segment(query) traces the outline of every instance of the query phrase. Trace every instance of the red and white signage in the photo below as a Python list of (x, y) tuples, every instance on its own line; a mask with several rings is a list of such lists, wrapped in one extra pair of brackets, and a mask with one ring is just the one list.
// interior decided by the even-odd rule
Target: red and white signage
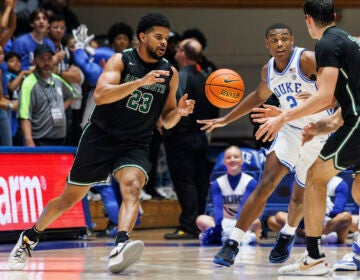
[[(72, 165), (74, 158), (74, 154), (58, 153), (0, 153), (0, 231), (18, 230), (22, 230), (33, 226), (39, 217), (42, 211), (48, 202), (63, 191), (69, 171)], [(84, 214), (81, 202), (78, 202), (72, 209), (65, 213), (48, 227), (51, 228), (68, 228), (85, 227), (85, 223)]]

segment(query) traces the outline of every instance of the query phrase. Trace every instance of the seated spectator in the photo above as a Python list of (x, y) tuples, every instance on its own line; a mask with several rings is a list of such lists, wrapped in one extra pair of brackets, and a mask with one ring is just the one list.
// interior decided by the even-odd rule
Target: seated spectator
[[(246, 200), (257, 185), (257, 181), (252, 177), (242, 171), (243, 157), (240, 149), (235, 146), (230, 146), (225, 150), (223, 162), (226, 167), (227, 173), (221, 176), (214, 181), (211, 187), (212, 200), (214, 205), (213, 216), (203, 215), (197, 216), (196, 223), (201, 232), (199, 237), (202, 244), (215, 244), (223, 242), (228, 239), (239, 215), (243, 205)], [(260, 238), (261, 228), (260, 220), (256, 219), (245, 236), (242, 243), (243, 245), (247, 244), (254, 243)]]
[[(345, 211), (344, 212), (349, 193), (349, 187), (345, 181), (339, 176), (335, 176), (328, 182), (327, 189), (327, 194), (326, 213), (323, 224), (323, 228), (322, 243), (326, 244), (341, 243), (345, 243), (351, 226), (352, 220), (351, 214)], [(277, 233), (284, 226), (287, 218), (287, 212), (278, 211), (274, 216), (270, 216), (267, 221), (268, 227)], [(304, 223), (302, 221), (296, 232), (298, 237), (297, 242), (299, 243), (303, 243), (305, 235)]]

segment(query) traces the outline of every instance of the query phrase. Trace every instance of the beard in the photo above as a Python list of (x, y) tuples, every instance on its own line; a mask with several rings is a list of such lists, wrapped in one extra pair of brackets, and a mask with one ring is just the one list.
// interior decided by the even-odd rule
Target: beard
[(157, 55), (156, 51), (155, 51), (148, 46), (147, 47), (147, 51), (150, 57), (154, 59), (159, 60), (163, 58), (163, 55), (159, 56), (161, 55)]

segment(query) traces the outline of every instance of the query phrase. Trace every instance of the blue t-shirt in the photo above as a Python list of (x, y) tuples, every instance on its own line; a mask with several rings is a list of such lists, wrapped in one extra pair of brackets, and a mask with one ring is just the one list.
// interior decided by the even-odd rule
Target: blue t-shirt
[[(31, 67), (30, 66), (34, 65), (33, 58), (34, 60), (34, 51), (36, 47), (38, 44), (29, 33), (27, 33), (17, 38), (16, 38), (13, 44), (12, 50), (16, 52), (21, 56), (21, 60), (22, 70), (27, 70)], [(55, 54), (55, 46), (53, 42), (49, 39), (47, 38), (43, 38), (43, 42), (41, 43), (49, 45)]]

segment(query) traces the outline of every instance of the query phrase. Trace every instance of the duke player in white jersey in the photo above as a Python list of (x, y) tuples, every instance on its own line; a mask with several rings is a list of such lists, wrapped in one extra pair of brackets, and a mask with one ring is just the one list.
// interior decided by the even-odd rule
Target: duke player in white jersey
[[(242, 171), (243, 158), (240, 148), (236, 146), (230, 146), (224, 151), (223, 161), (226, 168), (226, 174), (219, 177), (214, 181), (211, 187), (212, 201), (214, 206), (212, 216), (206, 215), (197, 216), (196, 223), (201, 232), (199, 237), (202, 244), (217, 244), (225, 240), (229, 237), (243, 206), (245, 201), (256, 187), (258, 182), (251, 176)], [(256, 218), (247, 234), (242, 243), (247, 244), (254, 243), (259, 237), (261, 230), (261, 224), (259, 218)]]
[[(282, 128), (277, 135), (267, 157), (261, 181), (245, 203), (231, 235), (219, 252), (215, 255), (214, 262), (221, 265), (229, 266), (233, 264), (238, 251), (238, 246), (254, 219), (260, 215), (264, 208), (268, 198), (283, 178), (290, 170), (294, 169), (296, 174), (296, 180), (288, 210), (289, 216), (286, 224), (279, 234), (275, 246), (270, 252), (269, 261), (273, 263), (285, 262), (289, 257), (295, 238), (295, 231), (302, 217), (302, 207), (304, 188), (307, 170), (315, 160), (327, 137), (323, 136), (318, 137), (311, 142), (301, 147), (301, 128), (311, 121), (318, 120), (331, 112), (324, 111), (290, 123)], [(208, 120), (199, 120), (198, 122), (205, 125), (201, 128), (210, 132), (216, 128), (224, 126), (249, 113), (252, 109), (261, 106), (274, 92), (279, 99), (281, 108), (295, 108), (305, 96), (301, 92), (316, 93), (316, 63), (314, 53), (294, 46), (294, 38), (290, 27), (280, 22), (269, 27), (265, 33), (265, 44), (272, 57), (267, 64), (263, 66), (261, 73), (261, 80), (257, 88), (243, 99), (235, 108), (226, 115), (220, 118)]]

